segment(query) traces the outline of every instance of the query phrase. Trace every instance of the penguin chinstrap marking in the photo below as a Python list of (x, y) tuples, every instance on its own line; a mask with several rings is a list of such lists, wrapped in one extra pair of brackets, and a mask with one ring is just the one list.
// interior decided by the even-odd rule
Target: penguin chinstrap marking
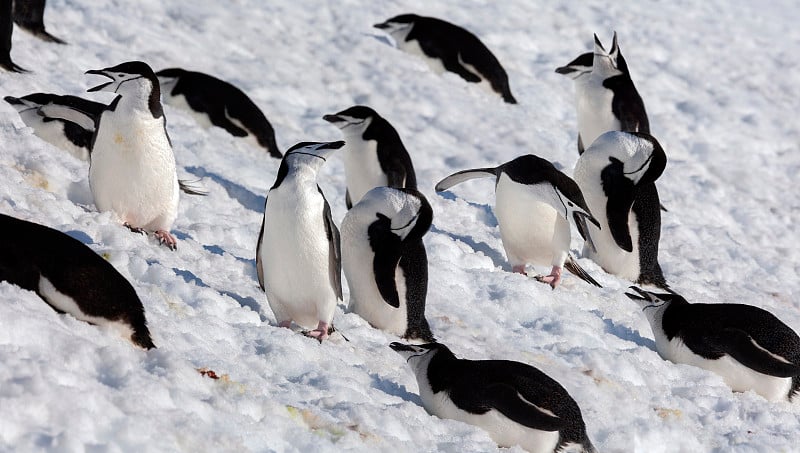
[(346, 194), (346, 205), (348, 210), (370, 190), (375, 187), (385, 186), (397, 188), (417, 188), (417, 181), (411, 158), (397, 132), (389, 122), (369, 107), (357, 105), (336, 113), (323, 116), (324, 120), (329, 122), (341, 129), (346, 143), (344, 157), (345, 175), (347, 187)]
[(133, 287), (112, 265), (81, 242), (63, 233), (45, 226), (0, 214), (0, 229), (3, 233), (0, 237), (0, 279), (34, 292), (59, 313), (68, 313), (80, 320), (119, 331), (137, 345), (146, 349), (155, 348), (148, 330), (143, 306)]
[(752, 390), (771, 401), (797, 401), (795, 397), (800, 393), (800, 336), (771, 313), (755, 306), (735, 303), (703, 304), (690, 302), (676, 293), (654, 293), (632, 286), (633, 293), (624, 294), (640, 305), (652, 329), (658, 354), (663, 358), (672, 362), (693, 365), (713, 372), (721, 376), (727, 385), (737, 392)]
[(91, 70), (86, 73), (107, 76), (111, 81), (92, 88), (87, 91), (110, 91), (118, 95), (102, 113), (97, 120), (89, 172), (89, 183), (98, 211), (113, 211), (131, 231), (142, 232), (152, 231), (158, 240), (174, 251), (178, 243), (169, 231), (177, 215), (180, 186), (177, 178), (175, 158), (166, 128), (166, 121), (160, 99), (160, 86), (156, 75), (146, 63), (138, 60), (99, 70)]
[(668, 286), (658, 261), (658, 252), (661, 229), (661, 209), (655, 181), (664, 171), (667, 160), (666, 154), (656, 139), (648, 134), (639, 132), (634, 133), (611, 131), (600, 136), (577, 160), (573, 177), (579, 186), (591, 211), (600, 224), (600, 229), (590, 225), (588, 233), (593, 241), (593, 246), (584, 246), (584, 255), (596, 262), (607, 272), (640, 284), (651, 284), (667, 290)]
[(457, 358), (445, 345), (438, 343), (411, 345), (394, 342), (389, 346), (404, 358), (412, 369), (416, 377), (423, 406), (427, 412), (441, 418), (457, 420), (483, 428), (500, 447), (510, 447), (517, 445), (530, 452), (552, 453), (557, 451), (592, 452), (596, 451), (588, 437), (579, 406), (560, 384), (536, 368), (521, 362), (502, 360), (470, 360)]
[(45, 41), (61, 44), (66, 44), (66, 42), (58, 38), (47, 32), (44, 23), (44, 13), (46, 4), (46, 0), (14, 0), (13, 10), (14, 22), (19, 26), (41, 39)]
[(423, 195), (415, 189), (376, 187), (369, 192), (347, 212), (341, 224), (342, 256), (342, 265), (350, 293), (349, 310), (361, 316), (373, 326), (410, 340), (434, 341), (425, 314), (428, 277), (428, 265), (426, 252), (422, 237), (429, 230), (432, 220), (432, 208)]
[(412, 14), (402, 14), (375, 25), (373, 27), (383, 30), (393, 38), (398, 48), (406, 52), (423, 57), (429, 66), (437, 73), (447, 71), (455, 73), (468, 82), (477, 83), (487, 82), (491, 89), (502, 97), (505, 102), (513, 104), (518, 103), (511, 93), (507, 73), (493, 53), (472, 33), (461, 27), (440, 19)]
[(13, 27), (13, 7), (12, 0), (0, 0), (0, 66), (9, 71), (14, 72), (22, 73), (27, 71), (12, 61), (11, 55)]
[(537, 276), (538, 280), (550, 284), (553, 289), (560, 283), (562, 271), (564, 267), (583, 280), (595, 286), (601, 287), (570, 255), (571, 230), (569, 221), (573, 221), (581, 236), (591, 245), (592, 239), (587, 233), (587, 221), (599, 225), (586, 203), (579, 187), (572, 179), (555, 168), (551, 162), (530, 153), (493, 168), (482, 168), (460, 171), (445, 178), (436, 185), (435, 190), (440, 192), (462, 182), (477, 178), (494, 177), (496, 194), (495, 213), (498, 220), (503, 247), (514, 272), (525, 274), (526, 264), (553, 266), (548, 276)]
[(170, 68), (156, 72), (161, 84), (164, 103), (189, 111), (201, 125), (219, 127), (236, 137), (252, 137), (257, 145), (267, 150), (272, 157), (281, 158), (282, 154), (279, 150), (276, 142), (274, 129), (261, 110), (242, 90), (231, 84), (210, 75), (178, 68)]
[(343, 141), (326, 143), (302, 142), (291, 147), (283, 156), (274, 185), (268, 192), (256, 256), (259, 284), (266, 293), (268, 302), (280, 327), (290, 327), (292, 322), (311, 330), (307, 335), (322, 340), (327, 338), (333, 327), (333, 314), (338, 301), (342, 299), (340, 234), (331, 216), (330, 207), (316, 181), (318, 171), (334, 151), (345, 145)]
[[(579, 140), (579, 154), (597, 138), (605, 132), (614, 130), (618, 131), (650, 133), (649, 122), (643, 101), (632, 81), (628, 67), (618, 45), (616, 32), (615, 31), (610, 51), (606, 51), (595, 34), (595, 44), (591, 73), (575, 78), (576, 100)], [(583, 65), (586, 61), (570, 62), (570, 65)], [(559, 73), (573, 75), (563, 70)]]

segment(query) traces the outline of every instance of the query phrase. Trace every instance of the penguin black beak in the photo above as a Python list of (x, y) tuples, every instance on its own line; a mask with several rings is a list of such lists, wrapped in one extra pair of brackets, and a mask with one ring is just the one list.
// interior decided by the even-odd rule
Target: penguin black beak
[(374, 28), (383, 29), (387, 29), (391, 27), (387, 24), (389, 23), (383, 22), (385, 23), (381, 23), (375, 24), (373, 26)]
[(323, 121), (324, 120), (331, 123), (336, 123), (345, 122), (345, 120), (341, 117), (337, 115), (333, 114), (327, 114), (322, 117)]
[(338, 149), (342, 148), (345, 144), (345, 142), (340, 140), (340, 141), (329, 142), (325, 144), (319, 148), (317, 149)]
[(649, 293), (635, 286), (628, 287), (639, 294), (633, 294), (626, 292), (625, 295), (629, 298), (635, 301), (641, 300), (648, 301), (653, 301), (653, 296)]
[(415, 352), (416, 350), (410, 345), (405, 344), (397, 342), (393, 342), (388, 346), (391, 348), (395, 351), (408, 351)]
[(570, 74), (576, 71), (578, 71), (577, 70), (569, 66), (564, 66), (556, 68), (555, 72), (559, 74), (566, 75)]
[(573, 212), (573, 218), (579, 233), (589, 246), (593, 253), (597, 252), (596, 246), (594, 244), (588, 229), (586, 222), (587, 220), (594, 224), (598, 229), (602, 229), (599, 223), (593, 216), (578, 212)]
[(89, 70), (84, 73), (87, 74), (95, 74), (104, 76), (113, 80), (94, 87), (87, 90), (87, 92), (94, 92), (103, 90), (106, 87), (112, 84), (115, 79), (109, 75), (103, 70)]

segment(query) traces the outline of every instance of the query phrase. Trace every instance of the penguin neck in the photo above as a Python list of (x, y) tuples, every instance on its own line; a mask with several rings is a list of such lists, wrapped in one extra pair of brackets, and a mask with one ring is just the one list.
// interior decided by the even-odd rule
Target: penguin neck
[(449, 349), (441, 348), (430, 360), (426, 371), (420, 370), (426, 373), (429, 384), (434, 394), (452, 387), (455, 380), (461, 375), (460, 366), (462, 360), (457, 358)]
[(160, 99), (160, 87), (157, 82), (155, 84), (151, 82), (149, 83), (139, 83), (123, 85), (125, 89), (119, 92), (119, 101), (115, 100), (118, 109), (122, 109), (134, 112), (146, 112), (155, 119), (163, 118), (163, 109)]

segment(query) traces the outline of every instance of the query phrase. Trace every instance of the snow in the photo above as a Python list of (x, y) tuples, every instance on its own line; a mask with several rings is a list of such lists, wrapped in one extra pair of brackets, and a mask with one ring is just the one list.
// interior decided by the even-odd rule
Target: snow
[[(0, 93), (17, 97), (37, 91), (79, 95), (108, 102), (108, 95), (84, 93), (99, 80), (83, 72), (141, 58), (157, 70), (177, 66), (212, 74), (239, 86), (262, 108), (274, 127), (282, 151), (299, 141), (340, 140), (340, 131), (320, 118), (355, 104), (368, 104), (395, 125), (412, 157), (421, 189), (434, 207), (433, 228), (425, 237), (430, 266), (427, 316), (435, 336), (462, 358), (519, 360), (536, 366), (561, 383), (580, 405), (592, 443), (601, 451), (794, 451), (800, 423), (796, 404), (770, 403), (752, 392), (732, 393), (718, 375), (660, 359), (646, 317), (622, 293), (630, 283), (607, 274), (587, 258), (578, 261), (605, 288), (597, 289), (568, 274), (557, 290), (509, 271), (493, 211), (492, 181), (472, 180), (438, 196), (433, 184), (456, 170), (496, 165), (528, 152), (549, 159), (570, 175), (577, 157), (573, 82), (553, 71), (592, 47), (592, 32), (608, 43), (614, 30), (648, 112), (652, 131), (669, 155), (666, 171), (657, 183), (664, 206), (660, 262), (672, 287), (693, 302), (740, 302), (763, 307), (800, 332), (800, 246), (797, 241), (800, 198), (793, 186), (800, 167), (800, 99), (798, 5), (790, 1), (624, 2), (438, 1), (370, 2), (147, 0), (137, 2), (50, 0), (45, 19), (49, 32), (70, 42), (66, 47), (44, 42), (16, 29), (11, 57), (33, 74), (0, 74)], [(373, 329), (357, 315), (344, 312), (348, 291), (333, 320), (345, 336), (322, 344), (277, 326), (256, 279), (254, 255), (266, 192), (272, 184), (280, 161), (219, 129), (200, 128), (188, 113), (165, 106), (181, 178), (202, 178), (208, 197), (182, 196), (173, 232), (179, 240), (177, 253), (120, 226), (110, 214), (96, 212), (87, 183), (88, 164), (36, 138), (10, 106), (0, 102), (0, 211), (66, 232), (106, 257), (134, 286), (143, 302), (157, 349), (145, 352), (111, 332), (54, 312), (34, 294), (0, 282), (0, 451), (424, 451), (481, 452), (497, 448), (484, 431), (464, 423), (432, 417), (422, 409), (415, 379), (402, 358), (387, 347), (396, 337)], [(475, 32), (503, 63), (519, 105), (507, 105), (497, 96), (451, 74), (435, 75), (420, 58), (397, 51), (373, 24), (406, 11), (443, 18)], [(318, 178), (339, 223), (345, 213), (343, 159), (334, 154)], [(211, 369), (221, 380), (202, 375), (197, 369)], [(573, 252), (582, 247), (573, 231)]]

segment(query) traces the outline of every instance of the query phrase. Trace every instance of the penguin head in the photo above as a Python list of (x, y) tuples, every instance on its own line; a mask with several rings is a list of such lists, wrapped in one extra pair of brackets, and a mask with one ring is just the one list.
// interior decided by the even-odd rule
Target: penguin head
[(335, 114), (328, 114), (323, 116), (323, 119), (331, 123), (339, 128), (345, 136), (361, 136), (378, 115), (371, 107), (357, 105), (341, 111)]
[(394, 188), (382, 186), (371, 189), (366, 193), (352, 209), (348, 211), (348, 215), (360, 216), (368, 222), (386, 222), (382, 229), (387, 234), (395, 235), (401, 241), (411, 241), (419, 239), (428, 231), (432, 221), (432, 208), (424, 195), (415, 189), (405, 188)]
[(396, 16), (378, 24), (374, 24), (373, 26), (384, 31), (394, 39), (396, 43), (403, 42), (411, 31), (416, 21), (418, 20), (420, 16), (413, 14), (404, 14)]
[(649, 320), (657, 319), (662, 315), (664, 310), (672, 304), (689, 304), (682, 296), (675, 293), (655, 293), (644, 290), (633, 285), (629, 289), (633, 290), (635, 294), (627, 292), (624, 294), (639, 305), (645, 313)]
[(586, 53), (582, 54), (564, 66), (556, 68), (555, 72), (571, 78), (576, 81), (592, 72), (594, 55), (591, 51)]
[(602, 229), (600, 223), (592, 214), (581, 192), (579, 186), (570, 178), (567, 179), (555, 187), (555, 195), (557, 199), (557, 203), (551, 203), (559, 214), (569, 221), (571, 219), (574, 223), (579, 233), (591, 250), (596, 253), (596, 247), (589, 233), (587, 225), (587, 221), (593, 223), (598, 229)]
[(157, 77), (148, 64), (141, 61), (130, 61), (115, 66), (97, 70), (89, 70), (84, 74), (95, 74), (107, 77), (112, 80), (87, 90), (88, 92), (105, 91), (116, 93), (127, 99), (141, 100), (148, 106), (154, 117), (160, 117), (162, 113), (160, 101), (160, 85)]
[(596, 74), (604, 80), (615, 75), (627, 74), (627, 66), (624, 59), (621, 54), (617, 41), (617, 34), (614, 32), (611, 50), (606, 51), (596, 34), (594, 36), (594, 51), (592, 73)]
[(346, 143), (343, 141), (337, 141), (333, 142), (301, 142), (294, 145), (284, 154), (283, 161), (289, 165), (294, 166), (304, 165), (318, 168), (326, 161), (335, 150), (341, 148)]
[(426, 373), (429, 363), (435, 356), (446, 357), (456, 359), (451, 351), (443, 344), (435, 342), (417, 345), (406, 344), (398, 342), (393, 342), (388, 346), (404, 358), (411, 367), (415, 374)]

